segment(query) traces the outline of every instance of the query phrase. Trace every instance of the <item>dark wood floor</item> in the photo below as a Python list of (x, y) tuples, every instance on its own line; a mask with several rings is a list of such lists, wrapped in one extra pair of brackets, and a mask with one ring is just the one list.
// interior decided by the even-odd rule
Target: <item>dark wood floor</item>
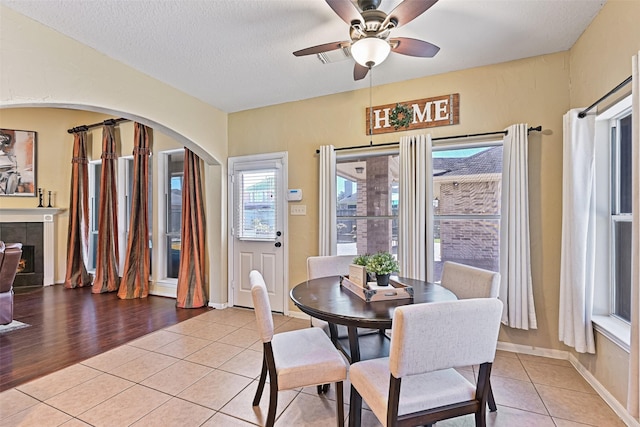
[(14, 301), (14, 319), (32, 326), (0, 334), (0, 391), (6, 390), (89, 358), (147, 334), (206, 312), (210, 308), (192, 309), (176, 309), (174, 299), (152, 296), (142, 299), (120, 300), (115, 293), (103, 294), (92, 294), (90, 288), (67, 289), (60, 285), (46, 287), (17, 290)]

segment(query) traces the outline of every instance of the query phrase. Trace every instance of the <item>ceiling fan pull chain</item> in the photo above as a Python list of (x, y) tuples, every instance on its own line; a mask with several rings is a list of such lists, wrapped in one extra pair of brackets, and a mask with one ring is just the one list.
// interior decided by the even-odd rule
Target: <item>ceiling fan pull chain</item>
[(370, 142), (370, 146), (373, 146), (372, 135), (373, 135), (372, 131), (373, 125), (373, 119), (372, 98), (372, 70), (371, 67), (369, 71), (370, 79), (370, 83), (369, 87), (370, 91), (370, 98), (369, 119), (369, 128)]

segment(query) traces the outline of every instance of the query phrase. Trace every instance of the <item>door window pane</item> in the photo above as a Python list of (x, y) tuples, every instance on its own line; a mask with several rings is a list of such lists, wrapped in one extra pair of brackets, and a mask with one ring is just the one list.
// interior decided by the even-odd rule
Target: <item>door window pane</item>
[(276, 239), (277, 209), (277, 177), (276, 170), (271, 170), (262, 170), (242, 171), (237, 174), (237, 179), (241, 180), (237, 188), (239, 193), (237, 197), (236, 214), (237, 222), (236, 226), (238, 238), (243, 239)]

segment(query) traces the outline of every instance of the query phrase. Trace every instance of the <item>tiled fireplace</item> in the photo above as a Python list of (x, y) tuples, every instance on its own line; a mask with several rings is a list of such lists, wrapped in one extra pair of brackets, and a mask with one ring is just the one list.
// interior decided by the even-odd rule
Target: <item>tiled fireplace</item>
[(60, 213), (63, 209), (51, 208), (34, 208), (30, 209), (0, 209), (0, 239), (8, 243), (19, 242), (23, 244), (23, 254), (19, 271), (14, 282), (14, 287), (39, 286), (46, 286), (54, 284), (55, 251), (56, 246), (55, 237), (55, 215)]

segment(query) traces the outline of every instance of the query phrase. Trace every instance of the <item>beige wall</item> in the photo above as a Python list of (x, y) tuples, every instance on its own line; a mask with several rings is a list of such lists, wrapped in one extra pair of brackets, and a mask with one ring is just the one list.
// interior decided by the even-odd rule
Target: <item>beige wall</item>
[[(503, 331), (502, 340), (544, 348), (561, 348), (556, 336), (558, 317), (557, 278), (559, 274), (559, 245), (556, 237), (560, 231), (561, 141), (562, 129), (561, 116), (569, 107), (568, 81), (569, 77), (568, 56), (566, 52), (440, 75), (374, 88), (373, 104), (383, 104), (460, 92), (460, 125), (436, 128), (430, 132), (435, 136), (451, 135), (501, 130), (514, 123), (526, 122), (532, 125), (543, 125), (544, 133), (532, 133), (530, 154), (532, 198), (532, 254), (535, 297), (540, 327), (537, 331), (523, 332)], [(307, 216), (289, 216), (290, 283), (294, 285), (306, 277), (306, 257), (317, 254), (318, 242), (317, 226), (318, 216), (317, 190), (318, 184), (318, 161), (315, 151), (320, 145), (350, 146), (368, 143), (369, 139), (365, 134), (365, 109), (369, 103), (368, 89), (231, 114), (229, 118), (229, 155), (241, 155), (259, 152), (289, 151), (289, 188), (302, 188), (307, 211)], [(402, 133), (374, 136), (374, 143), (397, 141)]]
[[(315, 149), (324, 144), (343, 146), (366, 144), (364, 111), (369, 102), (369, 90), (361, 90), (226, 115), (222, 112), (106, 57), (0, 5), (0, 107), (50, 104), (120, 114), (156, 128), (163, 128), (178, 141), (208, 157), (207, 179), (213, 186), (207, 206), (209, 248), (216, 277), (212, 279), (212, 300), (226, 302), (226, 157), (230, 156), (280, 151), (289, 152), (289, 188), (303, 188), (308, 215), (289, 217), (290, 282), (294, 284), (305, 279), (305, 257), (317, 254), (317, 188), (318, 164)], [(383, 104), (458, 92), (461, 101), (460, 124), (431, 130), (433, 136), (440, 136), (499, 130), (519, 121), (543, 126), (544, 132), (530, 135), (530, 194), (532, 275), (539, 327), (536, 331), (502, 330), (500, 340), (531, 347), (567, 350), (558, 340), (558, 292), (561, 210), (562, 116), (570, 106), (583, 106), (591, 103), (630, 74), (630, 58), (640, 46), (637, 18), (640, 14), (640, 1), (610, 0), (570, 51), (419, 79), (373, 88), (373, 104)], [(598, 337), (598, 356), (581, 358), (603, 384), (622, 401), (620, 387), (612, 385), (621, 377), (623, 369), (612, 369), (612, 364), (624, 359), (624, 354)], [(402, 133), (374, 136), (373, 143), (397, 141)], [(50, 160), (61, 158), (60, 162), (50, 162), (56, 168), (67, 161), (67, 154), (52, 152)], [(52, 123), (51, 127), (58, 126), (57, 135), (64, 135), (68, 126)], [(0, 110), (3, 122), (9, 110)], [(39, 146), (45, 143), (44, 135), (39, 135)], [(43, 164), (39, 158), (39, 175)]]
[[(69, 203), (69, 191), (71, 171), (70, 164), (73, 145), (73, 136), (67, 133), (67, 129), (85, 123), (92, 123), (104, 120), (106, 116), (90, 112), (56, 109), (24, 108), (26, 109), (0, 109), (0, 128), (37, 131), (36, 140), (36, 185), (46, 191), (52, 191), (52, 203), (53, 207), (68, 209)], [(68, 223), (68, 212), (64, 211), (56, 217), (56, 241), (58, 242), (55, 261), (54, 277), (55, 283), (63, 283), (66, 266), (65, 260)], [(0, 208), (35, 208), (38, 204), (38, 197), (1, 197), (0, 202)], [(49, 202), (46, 197), (45, 203)]]
[[(631, 58), (640, 50), (640, 1), (622, 0), (608, 0), (605, 6), (570, 50), (570, 104), (572, 108), (582, 108), (590, 105), (614, 87), (631, 75)], [(628, 376), (629, 354), (598, 332), (596, 338), (596, 355), (573, 353), (578, 359), (601, 384), (624, 406), (626, 403)], [(618, 95), (630, 93), (632, 85), (628, 84)]]
[[(56, 238), (57, 246), (54, 273), (55, 283), (63, 283), (66, 269), (66, 247), (68, 228), (69, 189), (71, 178), (71, 160), (74, 137), (65, 130), (83, 124), (97, 123), (111, 117), (103, 114), (76, 110), (47, 108), (14, 108), (12, 109), (0, 109), (0, 128), (37, 131), (37, 185), (45, 191), (52, 191), (54, 207), (65, 209), (56, 219)], [(117, 127), (120, 144), (116, 150), (120, 156), (132, 155), (134, 137), (133, 122), (122, 122)], [(88, 132), (88, 153), (90, 161), (100, 159), (102, 148), (102, 129), (98, 127)], [(32, 208), (38, 205), (38, 197), (2, 197), (0, 201), (0, 208)], [(156, 131), (153, 135), (153, 152), (157, 153), (164, 150), (180, 149), (184, 146), (168, 136)], [(157, 171), (159, 156), (152, 156), (153, 169)], [(155, 220), (153, 227), (154, 238), (158, 239), (158, 224)], [(158, 189), (158, 174), (153, 174), (154, 189)], [(157, 205), (154, 204), (154, 218), (162, 218), (157, 211)]]
[[(514, 123), (524, 122), (543, 126), (543, 133), (531, 133), (529, 151), (531, 243), (532, 272), (538, 329), (527, 331), (503, 328), (499, 340), (536, 349), (571, 350), (558, 340), (559, 283), (562, 186), (562, 116), (571, 107), (589, 105), (631, 74), (630, 59), (640, 46), (640, 33), (637, 20), (640, 15), (640, 1), (610, 0), (570, 51), (382, 86), (373, 88), (373, 104), (376, 105), (460, 92), (460, 125), (430, 129), (433, 136), (440, 136), (500, 130)], [(308, 216), (290, 216), (289, 221), (290, 287), (305, 279), (305, 257), (317, 255), (318, 239), (317, 229), (318, 213), (317, 194), (318, 160), (314, 150), (325, 143), (339, 147), (366, 144), (370, 141), (365, 135), (365, 109), (369, 103), (368, 89), (230, 114), (229, 119), (229, 156), (276, 151), (289, 151), (289, 188), (302, 188)], [(628, 358), (625, 352), (598, 334), (598, 356), (580, 356), (580, 360), (590, 371), (621, 403), (625, 404)], [(397, 141), (403, 133), (374, 136), (373, 143)]]
[[(582, 108), (590, 105), (624, 80), (631, 75), (631, 59), (640, 49), (640, 1), (634, 0), (609, 0), (571, 49), (570, 62), (570, 99), (572, 108)], [(622, 93), (630, 93), (632, 85), (628, 85)]]
[[(169, 136), (196, 153), (206, 162), (205, 173), (207, 184), (218, 187), (209, 194), (206, 208), (208, 213), (207, 234), (209, 245), (210, 286), (211, 302), (226, 303), (226, 181), (227, 137), (227, 114), (174, 88), (133, 69), (19, 14), (8, 8), (0, 5), (0, 99), (0, 113), (4, 113), (3, 108), (20, 107), (60, 107), (98, 112), (133, 119)], [(64, 135), (68, 126), (64, 124), (59, 135)]]

